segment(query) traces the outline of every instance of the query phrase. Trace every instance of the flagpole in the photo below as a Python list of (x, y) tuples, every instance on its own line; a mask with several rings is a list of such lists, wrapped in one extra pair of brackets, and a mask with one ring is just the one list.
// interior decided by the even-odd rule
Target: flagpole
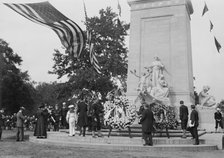
[(4, 65), (3, 60), (3, 53), (5, 53), (1, 51), (0, 54), (0, 108), (1, 110), (3, 106), (2, 103), (2, 89), (3, 75), (3, 69)]

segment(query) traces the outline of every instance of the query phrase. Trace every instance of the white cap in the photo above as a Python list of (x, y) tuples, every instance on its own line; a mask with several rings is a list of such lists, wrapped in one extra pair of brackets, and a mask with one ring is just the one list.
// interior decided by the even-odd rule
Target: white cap
[(74, 108), (74, 105), (69, 105), (68, 108)]

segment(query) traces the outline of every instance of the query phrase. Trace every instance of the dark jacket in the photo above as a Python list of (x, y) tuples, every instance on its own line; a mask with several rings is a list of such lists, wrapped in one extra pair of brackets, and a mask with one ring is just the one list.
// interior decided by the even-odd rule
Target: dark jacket
[(142, 131), (145, 132), (153, 132), (153, 125), (155, 120), (154, 119), (153, 112), (149, 109), (145, 109), (142, 114), (142, 118), (140, 120), (140, 124), (142, 124)]
[(214, 119), (218, 121), (221, 121), (222, 119), (222, 114), (219, 112), (215, 112), (214, 115)]
[(193, 110), (192, 111), (190, 115), (191, 124), (195, 124), (194, 125), (196, 128), (199, 124), (199, 120), (198, 113), (195, 109)]
[(0, 128), (4, 126), (4, 116), (1, 112), (0, 115)]
[(36, 112), (36, 116), (37, 120), (35, 129), (34, 134), (34, 136), (47, 136), (47, 122), (48, 112), (46, 110), (38, 109), (37, 114)]
[(21, 110), (17, 113), (17, 124), (16, 122), (17, 127), (23, 127), (24, 125), (25, 116), (23, 114)]
[(179, 113), (180, 119), (181, 120), (188, 120), (188, 113), (189, 115), (188, 111), (188, 107), (184, 105), (181, 105), (179, 109), (180, 115)]
[(83, 102), (79, 102), (78, 105), (77, 114), (78, 112), (78, 119), (77, 124), (80, 128), (81, 127), (87, 126), (88, 122), (87, 121), (87, 112), (88, 108), (87, 110), (87, 104), (86, 103), (82, 101)]

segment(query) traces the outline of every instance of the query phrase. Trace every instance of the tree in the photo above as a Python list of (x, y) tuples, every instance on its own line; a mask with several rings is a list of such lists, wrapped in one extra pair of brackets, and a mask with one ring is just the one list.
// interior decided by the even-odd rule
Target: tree
[(58, 82), (47, 83), (43, 82), (38, 84), (35, 89), (36, 89), (38, 101), (39, 105), (40, 103), (44, 103), (48, 105), (53, 106), (56, 104), (63, 102), (69, 99), (72, 94), (71, 93), (72, 91), (70, 86), (66, 83), (56, 83)]
[(109, 6), (106, 10), (102, 9), (99, 12), (99, 17), (86, 18), (85, 24), (88, 31), (91, 32), (92, 37), (91, 40), (94, 44), (96, 55), (102, 70), (102, 74), (98, 74), (94, 69), (90, 62), (89, 57), (89, 51), (88, 47), (82, 52), (82, 56), (79, 58), (73, 58), (67, 54), (63, 54), (59, 51), (55, 49), (53, 70), (49, 73), (57, 74), (59, 78), (66, 75), (69, 77), (69, 83), (72, 83), (73, 89), (80, 89), (84, 88), (101, 92), (102, 94), (106, 94), (106, 93), (114, 88), (110, 77), (120, 76), (125, 80), (127, 76), (127, 49), (125, 46), (125, 37), (129, 28), (129, 24), (125, 24), (125, 22), (119, 20), (117, 14), (113, 12)]
[(30, 79), (27, 71), (23, 72), (18, 68), (21, 64), (22, 60), (20, 56), (14, 52), (12, 48), (10, 48), (8, 43), (0, 38), (0, 54), (4, 54), (3, 59), (1, 62), (1, 75), (2, 75), (1, 79), (1, 83), (2, 87), (1, 86), (2, 94), (2, 102), (3, 108), (5, 108), (7, 113), (12, 113), (17, 112), (20, 106), (23, 106), (27, 108), (25, 109), (31, 110), (34, 103), (34, 99), (31, 92), (35, 93), (35, 90), (31, 82), (29, 81)]

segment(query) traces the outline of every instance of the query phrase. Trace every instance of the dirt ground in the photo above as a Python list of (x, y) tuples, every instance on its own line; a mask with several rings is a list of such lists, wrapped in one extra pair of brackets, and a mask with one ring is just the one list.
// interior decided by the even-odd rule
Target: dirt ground
[(125, 151), (121, 151), (106, 149), (108, 150), (97, 148), (81, 148), (65, 147), (58, 145), (54, 145), (54, 146), (38, 144), (33, 143), (28, 141), (28, 135), (32, 135), (34, 133), (27, 131), (25, 133), (25, 142), (15, 142), (15, 131), (11, 130), (4, 130), (3, 133), (3, 141), (0, 142), (0, 158), (192, 158), (220, 158), (224, 156), (224, 150), (211, 151), (201, 152), (170, 152), (166, 151), (156, 152), (151, 152)]

